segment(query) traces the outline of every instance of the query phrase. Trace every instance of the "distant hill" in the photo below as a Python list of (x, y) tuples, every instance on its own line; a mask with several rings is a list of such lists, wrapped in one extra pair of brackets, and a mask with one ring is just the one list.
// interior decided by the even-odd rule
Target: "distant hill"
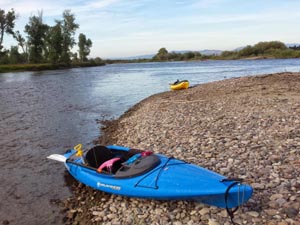
[(300, 46), (300, 43), (289, 43), (285, 44), (287, 47), (289, 47)]
[(221, 50), (202, 50), (199, 52), (203, 55), (221, 55), (223, 51)]
[(239, 47), (232, 50), (233, 51), (237, 52), (241, 50), (247, 46), (241, 46), (243, 47)]
[(210, 50), (207, 49), (203, 50), (188, 50), (172, 51), (168, 51), (171, 52), (179, 53), (183, 54), (189, 52), (199, 52), (203, 55), (219, 55), (223, 52), (220, 50)]
[(150, 59), (156, 54), (145, 54), (147, 55), (143, 55), (133, 56), (127, 57), (117, 58), (120, 59), (126, 59), (130, 60), (139, 59)]

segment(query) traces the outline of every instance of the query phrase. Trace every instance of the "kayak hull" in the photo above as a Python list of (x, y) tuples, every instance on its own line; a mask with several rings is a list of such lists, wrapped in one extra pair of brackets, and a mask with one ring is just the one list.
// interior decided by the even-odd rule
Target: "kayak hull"
[[(226, 177), (214, 172), (198, 166), (173, 158), (158, 154), (154, 155), (160, 159), (159, 164), (149, 171), (137, 176), (119, 178), (115, 175), (100, 173), (95, 169), (83, 165), (82, 158), (78, 158), (73, 161), (67, 160), (76, 153), (74, 149), (64, 155), (66, 159), (65, 165), (70, 174), (79, 181), (95, 189), (109, 193), (131, 197), (144, 198), (162, 200), (189, 200), (198, 201), (202, 203), (223, 208), (234, 208), (248, 201), (254, 191), (251, 186), (226, 179)], [(118, 146), (106, 146), (112, 150), (116, 149), (129, 152), (129, 148)]]
[(185, 81), (181, 81), (181, 82), (175, 84), (171, 84), (170, 87), (171, 90), (178, 90), (187, 89), (189, 87), (189, 83), (186, 79)]

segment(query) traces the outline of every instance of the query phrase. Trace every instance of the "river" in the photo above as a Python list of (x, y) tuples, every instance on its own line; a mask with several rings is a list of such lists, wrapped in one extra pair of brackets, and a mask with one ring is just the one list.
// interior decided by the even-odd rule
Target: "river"
[(300, 72), (300, 59), (287, 59), (285, 60), (238, 60), (154, 63), (126, 64), (117, 64), (98, 67), (36, 72), (24, 72), (0, 74), (0, 169), (0, 223), (19, 224), (62, 224), (63, 215), (60, 207), (55, 202), (66, 198), (71, 195), (67, 181), (68, 175), (65, 174), (63, 164), (45, 159), (48, 154), (61, 153), (79, 143), (83, 144), (86, 148), (92, 146), (94, 141), (100, 134), (99, 124), (96, 120), (117, 118), (132, 106), (150, 95), (169, 90), (169, 83), (179, 79), (187, 79), (193, 85), (234, 77), (279, 72)]

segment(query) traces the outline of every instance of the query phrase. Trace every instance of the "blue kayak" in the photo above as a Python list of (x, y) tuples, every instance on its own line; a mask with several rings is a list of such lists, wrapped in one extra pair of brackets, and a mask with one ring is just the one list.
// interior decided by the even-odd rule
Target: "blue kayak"
[(144, 198), (162, 200), (193, 200), (206, 204), (223, 208), (234, 208), (247, 202), (252, 195), (253, 191), (252, 187), (236, 179), (229, 179), (217, 173), (190, 163), (160, 154), (154, 154), (153, 152), (145, 151), (119, 146), (96, 146), (85, 152), (77, 148), (69, 150), (63, 155), (54, 154), (49, 156), (48, 158), (64, 162), (67, 169), (72, 176), (79, 181), (95, 189), (114, 194), (132, 197)]

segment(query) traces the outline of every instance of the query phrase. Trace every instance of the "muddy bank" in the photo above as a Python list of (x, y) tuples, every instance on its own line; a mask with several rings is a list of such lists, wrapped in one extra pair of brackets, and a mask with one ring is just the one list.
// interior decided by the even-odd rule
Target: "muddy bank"
[[(230, 177), (241, 177), (254, 187), (255, 192), (252, 198), (236, 215), (234, 221), (238, 224), (294, 224), (299, 225), (300, 189), (300, 73), (281, 73), (268, 75), (231, 79), (200, 85), (183, 91), (163, 93), (149, 97), (132, 108), (117, 120), (105, 122), (104, 133), (98, 142), (102, 144), (113, 144), (151, 150), (188, 161), (215, 171)], [(95, 191), (78, 183), (74, 183), (74, 196), (64, 202), (67, 212), (66, 223), (83, 224), (231, 224), (225, 210), (192, 202), (180, 201), (158, 201), (128, 198)]]

